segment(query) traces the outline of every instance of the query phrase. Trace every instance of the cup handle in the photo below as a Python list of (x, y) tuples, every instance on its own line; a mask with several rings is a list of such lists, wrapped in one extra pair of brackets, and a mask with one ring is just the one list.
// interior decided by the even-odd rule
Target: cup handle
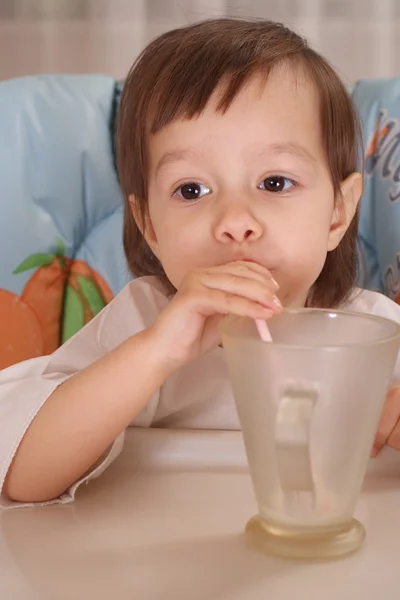
[(282, 388), (280, 395), (276, 420), (275, 433), (275, 447), (277, 462), (277, 470), (283, 492), (296, 492), (307, 491), (315, 493), (315, 484), (312, 469), (310, 450), (310, 437), (311, 423), (315, 406), (319, 397), (318, 386), (309, 382), (286, 382)]

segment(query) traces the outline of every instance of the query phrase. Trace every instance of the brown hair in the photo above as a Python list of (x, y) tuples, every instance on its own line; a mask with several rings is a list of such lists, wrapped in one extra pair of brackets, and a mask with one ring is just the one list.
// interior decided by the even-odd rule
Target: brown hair
[[(135, 276), (155, 275), (160, 278), (168, 291), (174, 291), (160, 263), (152, 253), (134, 219), (127, 198), (132, 193), (137, 199), (141, 230), (148, 210), (148, 171), (147, 144), (149, 137), (177, 118), (192, 118), (202, 112), (214, 91), (223, 80), (226, 84), (218, 108), (223, 114), (252, 75), (260, 74), (266, 79), (273, 68), (285, 63), (300, 67), (315, 85), (320, 97), (320, 116), (323, 144), (335, 194), (340, 194), (340, 183), (357, 169), (361, 139), (358, 121), (351, 99), (339, 77), (325, 59), (309, 47), (304, 39), (281, 24), (264, 20), (222, 19), (205, 21), (163, 34), (148, 45), (133, 65), (124, 84), (118, 115), (117, 138), (117, 159), (120, 179), (125, 198), (125, 207), (123, 237), (124, 249), (130, 269)], [(332, 308), (344, 301), (352, 291), (358, 276), (357, 241), (358, 213), (338, 246), (328, 254), (322, 271), (310, 292), (307, 305)]]

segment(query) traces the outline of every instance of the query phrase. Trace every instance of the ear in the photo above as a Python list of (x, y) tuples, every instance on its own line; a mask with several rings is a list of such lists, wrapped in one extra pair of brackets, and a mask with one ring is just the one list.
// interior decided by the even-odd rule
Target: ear
[(143, 222), (142, 216), (140, 212), (138, 203), (136, 198), (132, 193), (128, 198), (128, 199), (132, 214), (136, 224), (146, 241), (155, 256), (159, 259), (158, 252), (158, 245), (156, 235), (149, 215), (146, 215)]
[(348, 177), (342, 182), (340, 192), (335, 199), (335, 207), (333, 213), (328, 242), (328, 251), (334, 250), (337, 247), (344, 236), (356, 212), (358, 204), (362, 194), (362, 175), (356, 171)]

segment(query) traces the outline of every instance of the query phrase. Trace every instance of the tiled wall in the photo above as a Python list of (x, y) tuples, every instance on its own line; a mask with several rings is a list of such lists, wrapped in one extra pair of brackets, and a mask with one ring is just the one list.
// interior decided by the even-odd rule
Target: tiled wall
[(400, 75), (400, 0), (6, 0), (0, 0), (0, 79), (32, 73), (65, 72), (98, 72), (123, 77), (137, 54), (146, 42), (162, 31), (200, 19), (220, 15), (267, 17), (287, 23), (307, 37), (312, 45), (330, 59), (348, 84), (361, 77), (391, 77)]

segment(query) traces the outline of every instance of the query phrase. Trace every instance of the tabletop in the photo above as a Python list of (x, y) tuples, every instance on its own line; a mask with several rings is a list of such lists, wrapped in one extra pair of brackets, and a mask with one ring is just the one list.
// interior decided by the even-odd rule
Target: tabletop
[(331, 562), (314, 563), (270, 558), (245, 545), (244, 524), (257, 511), (240, 432), (180, 431), (132, 428), (128, 430), (123, 452), (102, 476), (79, 491), (73, 504), (0, 511), (0, 598), (7, 600), (153, 599), (194, 600), (217, 599), (244, 600), (298, 600), (320, 597), (326, 600), (374, 599), (397, 600), (400, 596), (399, 558), (400, 553), (400, 454), (386, 448), (378, 459), (371, 461), (355, 516), (363, 522), (367, 531), (366, 544), (357, 554)]

